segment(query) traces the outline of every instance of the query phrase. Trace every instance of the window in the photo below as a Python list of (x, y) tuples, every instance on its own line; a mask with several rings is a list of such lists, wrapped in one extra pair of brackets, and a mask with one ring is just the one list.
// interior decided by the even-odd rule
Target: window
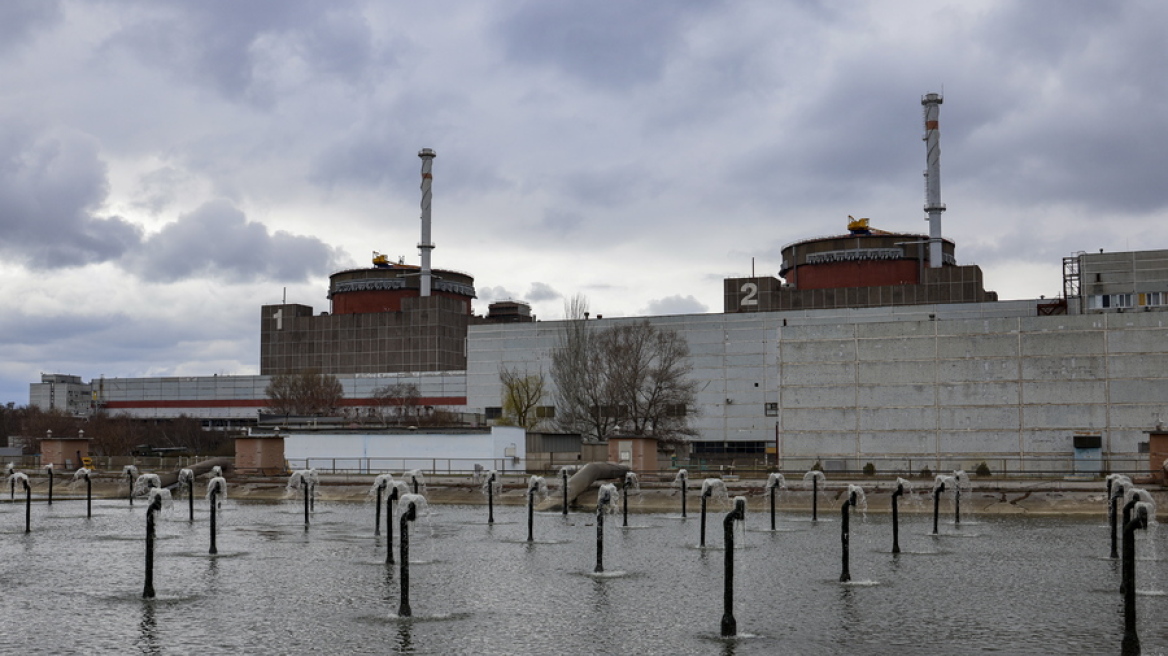
[(685, 404), (667, 404), (664, 408), (664, 415), (668, 417), (684, 417), (687, 413), (687, 408)]
[(1120, 294), (1112, 294), (1112, 306), (1118, 308), (1129, 308), (1133, 307), (1133, 294), (1129, 293), (1124, 293)]
[(542, 419), (550, 419), (555, 417), (555, 406), (537, 406), (535, 410), (535, 417)]
[(502, 417), (502, 407), (485, 407), (485, 416), (487, 420), (494, 419), (498, 419)]
[(765, 416), (778, 416), (778, 402), (769, 402), (765, 404)]
[(1159, 306), (1165, 304), (1166, 297), (1168, 295), (1163, 292), (1150, 292), (1145, 295), (1145, 305), (1152, 306)]

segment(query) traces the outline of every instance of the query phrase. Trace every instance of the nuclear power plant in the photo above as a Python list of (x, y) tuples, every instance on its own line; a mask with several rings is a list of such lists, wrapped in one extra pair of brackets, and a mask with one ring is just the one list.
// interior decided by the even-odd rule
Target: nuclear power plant
[[(980, 267), (959, 264), (957, 245), (941, 233), (940, 94), (923, 96), (927, 233), (892, 228), (901, 221), (848, 217), (840, 234), (797, 241), (784, 247), (776, 275), (725, 278), (723, 313), (676, 316), (589, 319), (599, 326), (641, 321), (677, 331), (689, 343), (691, 374), (699, 389), (696, 406), (684, 409), (697, 433), (689, 446), (689, 457), (710, 462), (821, 462), (828, 469), (858, 470), (873, 459), (910, 469), (923, 461), (986, 462), (995, 470), (1040, 470), (1072, 457), (1077, 449), (1095, 449), (1100, 462), (1145, 458), (1149, 433), (1159, 431), (1168, 413), (1168, 314), (1168, 250), (1115, 253), (1079, 252), (1063, 257), (1063, 296), (1051, 299), (1003, 300), (985, 288)], [(272, 376), (311, 370), (334, 374), (343, 384), (346, 407), (354, 418), (371, 410), (375, 389), (398, 380), (418, 386), (422, 404), (451, 411), (470, 424), (487, 425), (501, 413), (501, 368), (547, 372), (564, 322), (535, 320), (526, 304), (516, 301), (492, 304), (484, 316), (474, 314), (475, 279), (469, 274), (432, 266), (431, 207), (435, 151), (422, 149), (420, 264), (414, 265), (375, 254), (369, 267), (335, 272), (329, 282), (327, 311), (289, 302), (260, 308), (260, 375), (165, 378), (103, 378), (86, 382), (71, 374), (47, 374), (30, 386), (30, 404), (77, 413), (124, 412), (141, 417), (195, 416), (215, 426), (251, 426), (266, 405), (265, 390)], [(539, 415), (551, 421), (556, 412), (550, 393)]]

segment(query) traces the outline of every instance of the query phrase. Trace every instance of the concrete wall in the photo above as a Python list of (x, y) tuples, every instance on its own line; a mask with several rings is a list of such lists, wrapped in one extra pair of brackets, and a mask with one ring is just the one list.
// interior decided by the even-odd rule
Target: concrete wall
[[(1086, 430), (1103, 436), (1104, 453), (1135, 453), (1147, 430), (1168, 413), (1168, 313), (1036, 317), (1034, 301), (784, 313), (651, 317), (654, 324), (679, 330), (689, 342), (700, 414), (692, 419), (702, 441), (777, 441), (784, 458), (828, 456), (853, 460), (845, 464), (858, 469), (869, 456), (937, 456), (948, 453), (1015, 458), (1069, 457), (1073, 433)], [(546, 322), (525, 326), (477, 326), (470, 329), (467, 381), (469, 407), (500, 405), (501, 392), (497, 373), (500, 365), (548, 373), (561, 322)], [(623, 320), (596, 320), (597, 327)]]
[(294, 468), (308, 460), (308, 466), (365, 472), (402, 471), (414, 469), (446, 471), (461, 473), (473, 471), (475, 463), (487, 469), (516, 470), (521, 471), (526, 468), (525, 431), (514, 427), (491, 427), (490, 430), (457, 433), (421, 432), (406, 434), (347, 431), (339, 432), (306, 432), (288, 433), (284, 442), (285, 456)]

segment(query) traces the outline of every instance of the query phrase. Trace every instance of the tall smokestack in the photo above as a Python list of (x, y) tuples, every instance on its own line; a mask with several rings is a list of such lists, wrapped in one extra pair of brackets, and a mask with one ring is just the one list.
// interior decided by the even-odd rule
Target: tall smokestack
[(926, 202), (923, 210), (928, 214), (929, 228), (929, 268), (940, 268), (943, 264), (941, 213), (947, 208), (941, 203), (940, 188), (940, 174), (939, 117), (939, 107), (943, 100), (941, 94), (929, 93), (922, 98), (921, 103), (924, 107), (925, 139), (927, 146), (927, 168), (925, 172), (926, 184)]
[(422, 159), (421, 182), (422, 197), (421, 202), (421, 241), (418, 246), (421, 251), (421, 271), (420, 296), (425, 297), (431, 296), (431, 252), (435, 247), (431, 240), (431, 203), (432, 163), (437, 154), (432, 149), (424, 148), (417, 155)]

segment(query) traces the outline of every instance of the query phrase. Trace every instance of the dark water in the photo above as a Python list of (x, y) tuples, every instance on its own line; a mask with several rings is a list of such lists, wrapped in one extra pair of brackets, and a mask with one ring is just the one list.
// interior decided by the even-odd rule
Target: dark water
[[(1110, 561), (1106, 520), (966, 516), (961, 526), (943, 522), (940, 536), (931, 536), (931, 515), (902, 516), (899, 557), (891, 554), (891, 527), (888, 515), (852, 516), (850, 584), (839, 584), (842, 554), (837, 510), (827, 522), (781, 514), (778, 532), (770, 532), (767, 515), (748, 512), (745, 535), (737, 533), (735, 615), (740, 636), (721, 639), (724, 557), (721, 512), (710, 515), (706, 549), (698, 549), (699, 519), (634, 514), (625, 530), (618, 515), (606, 519), (604, 576), (594, 576), (596, 533), (593, 513), (536, 515), (535, 544), (527, 544), (526, 510), (496, 507), (496, 525), (486, 525), (486, 507), (437, 506), (411, 529), (411, 602), (414, 618), (397, 618), (399, 570), (385, 564), (384, 537), (374, 538), (371, 505), (320, 503), (306, 533), (300, 503), (255, 504), (230, 501), (219, 516), (218, 555), (210, 557), (206, 503), (200, 501), (194, 525), (187, 522), (186, 501), (178, 501), (160, 520), (153, 600), (142, 600), (145, 505), (104, 501), (95, 505), (95, 518), (86, 520), (83, 500), (34, 506), (33, 532), (25, 536), (23, 506), (0, 504), (0, 642), (5, 653), (284, 654), (320, 653), (494, 654), (1118, 654), (1123, 626), (1118, 563)], [(1168, 549), (1158, 528), (1137, 538), (1140, 635), (1146, 653), (1168, 653)]]

